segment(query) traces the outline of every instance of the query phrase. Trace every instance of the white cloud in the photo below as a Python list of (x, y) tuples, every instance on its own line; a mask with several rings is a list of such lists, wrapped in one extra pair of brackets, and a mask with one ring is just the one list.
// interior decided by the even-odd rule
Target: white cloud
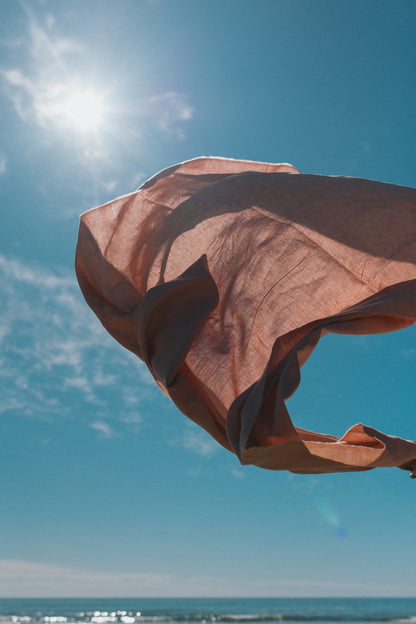
[[(6, 257), (0, 254), (0, 287), (2, 294), (2, 315), (0, 327), (0, 393), (2, 397), (0, 412), (4, 415), (27, 416), (43, 418), (73, 417), (95, 423), (95, 429), (108, 437), (112, 431), (106, 421), (111, 418), (136, 432), (142, 402), (154, 401), (159, 393), (143, 363), (116, 343), (107, 333), (86, 305), (73, 275), (55, 273), (47, 269)], [(102, 426), (97, 424), (97, 408), (105, 420)]]
[(72, 296), (64, 291), (74, 286), (74, 280), (72, 277), (55, 274), (48, 270), (39, 267), (35, 269), (28, 265), (16, 260), (7, 258), (0, 253), (0, 269), (12, 282), (13, 280), (37, 287), (41, 287), (49, 290), (54, 289), (62, 291), (57, 293), (57, 298), (64, 297), (62, 301), (66, 305), (73, 302)]
[(17, 397), (13, 396), (9, 397), (4, 397), (3, 395), (2, 403), (0, 407), (0, 414), (7, 412), (9, 413), (15, 411), (19, 411), (23, 410), (26, 406), (24, 401), (19, 401)]
[(100, 433), (103, 437), (108, 438), (112, 438), (116, 436), (116, 434), (112, 428), (108, 425), (108, 423), (101, 421), (96, 421), (92, 423), (91, 423), (90, 427)]
[(131, 412), (121, 417), (122, 422), (129, 423), (129, 424), (138, 425), (142, 422), (142, 418), (140, 414), (138, 413)]
[(102, 185), (105, 191), (109, 193), (114, 193), (118, 185), (118, 181), (113, 179), (112, 180), (104, 181), (103, 181)]
[(40, 63), (44, 62), (46, 57), (51, 62), (53, 59), (59, 66), (65, 57), (72, 54), (85, 52), (85, 47), (80, 43), (72, 38), (61, 36), (54, 32), (55, 18), (49, 13), (46, 18), (46, 25), (50, 33), (49, 33), (31, 18), (29, 24), (29, 46), (30, 54), (34, 61)]

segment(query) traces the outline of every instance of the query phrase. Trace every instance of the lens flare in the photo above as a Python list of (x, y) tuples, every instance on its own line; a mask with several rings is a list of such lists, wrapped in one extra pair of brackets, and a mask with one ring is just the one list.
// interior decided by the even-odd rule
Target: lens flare
[(337, 536), (342, 539), (345, 539), (348, 535), (346, 530), (341, 524), (339, 516), (328, 499), (322, 496), (318, 496), (315, 500), (316, 505), (319, 511), (326, 522), (335, 529)]

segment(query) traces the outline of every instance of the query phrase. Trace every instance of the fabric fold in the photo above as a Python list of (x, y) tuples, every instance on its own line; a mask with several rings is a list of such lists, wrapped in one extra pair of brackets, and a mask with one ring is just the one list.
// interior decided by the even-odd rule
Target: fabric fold
[[(190, 267), (179, 277), (166, 283), (156, 286), (148, 291), (141, 304), (131, 316), (131, 323), (137, 327), (138, 342), (142, 358), (154, 376), (165, 388), (169, 388), (183, 363), (195, 337), (210, 313), (218, 305), (218, 294), (216, 286), (208, 270), (206, 256), (202, 257)], [(177, 336), (181, 336), (182, 340), (178, 340)]]
[(341, 438), (294, 427), (285, 403), (299, 385), (301, 368), (324, 333), (367, 334), (405, 329), (416, 321), (416, 190), (362, 179), (301, 174), (293, 166), (216, 158), (200, 158), (173, 166), (150, 179), (136, 192), (85, 213), (81, 218), (76, 257), (76, 272), (84, 297), (108, 331), (122, 344), (145, 361), (158, 384), (184, 414), (205, 428), (220, 444), (236, 453), (242, 463), (306, 473), (366, 470), (379, 466), (397, 466), (416, 471), (416, 442), (393, 437), (361, 424), (355, 425)]

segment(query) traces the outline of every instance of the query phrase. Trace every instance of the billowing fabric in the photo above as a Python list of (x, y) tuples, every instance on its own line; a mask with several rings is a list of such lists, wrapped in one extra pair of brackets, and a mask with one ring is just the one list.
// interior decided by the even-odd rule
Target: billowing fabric
[(416, 442), (386, 435), (361, 424), (353, 426), (342, 438), (294, 428), (284, 402), (298, 388), (300, 369), (324, 333), (363, 334), (386, 332), (408, 327), (416, 320), (416, 189), (360, 179), (301, 174), (293, 166), (214, 158), (199, 158), (166, 169), (142, 185), (138, 191), (82, 214), (76, 258), (77, 277), (87, 301), (111, 335), (146, 363), (159, 386), (184, 414), (208, 431), (224, 447), (236, 453), (242, 463), (303, 473), (363, 470), (379, 466), (397, 466), (416, 471)]

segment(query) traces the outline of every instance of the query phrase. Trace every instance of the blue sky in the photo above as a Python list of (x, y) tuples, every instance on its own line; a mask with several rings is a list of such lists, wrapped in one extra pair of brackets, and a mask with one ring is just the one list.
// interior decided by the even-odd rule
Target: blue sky
[[(357, 474), (301, 476), (246, 467), (187, 419), (155, 388), (144, 366), (108, 336), (83, 301), (74, 277), (73, 260), (80, 212), (133, 190), (159, 169), (195, 156), (212, 155), (275, 162), (289, 162), (305, 173), (357, 176), (415, 187), (415, 3), (411, 1), (334, 0), (66, 0), (0, 0), (0, 195), (1, 199), (0, 260), (1, 290), (0, 351), (0, 596), (415, 596), (414, 565), (416, 550), (416, 485), (403, 470), (383, 469)], [(415, 327), (388, 335), (360, 337), (325, 336), (303, 370), (301, 387), (288, 404), (295, 425), (339, 435), (358, 421), (392, 434), (415, 440)], [(80, 93), (94, 103), (95, 115), (73, 117)]]

